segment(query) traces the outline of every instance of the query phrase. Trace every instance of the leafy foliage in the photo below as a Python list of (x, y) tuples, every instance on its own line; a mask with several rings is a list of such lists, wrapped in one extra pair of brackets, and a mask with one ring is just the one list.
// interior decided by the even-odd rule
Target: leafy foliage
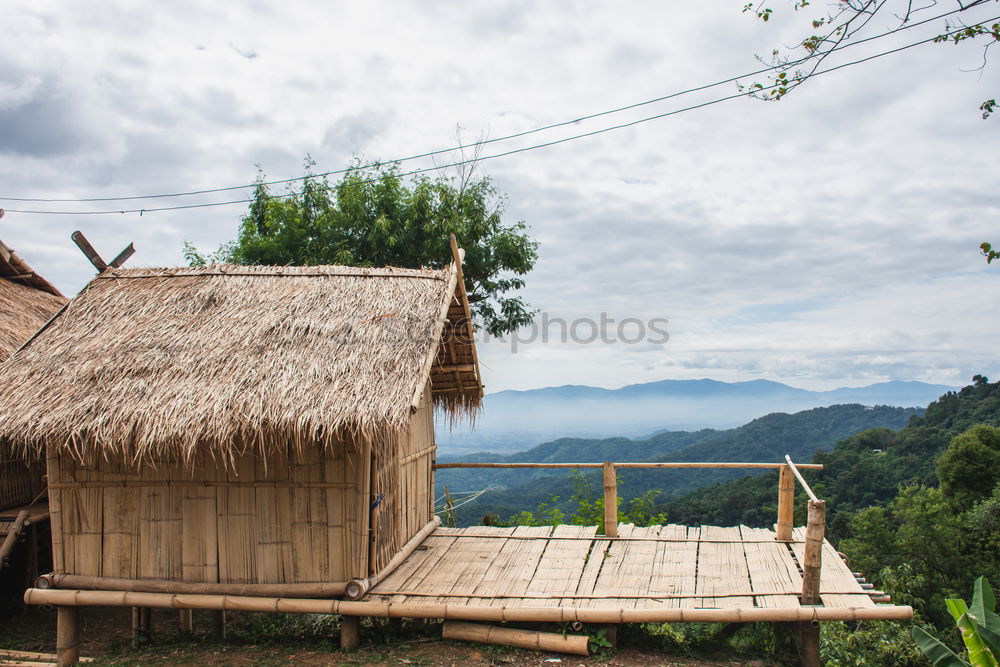
[(332, 264), (354, 266), (440, 267), (450, 262), (449, 234), (455, 234), (466, 253), (463, 269), (473, 313), (491, 335), (504, 334), (532, 321), (533, 311), (515, 292), (525, 285), (524, 277), (537, 261), (537, 243), (529, 238), (525, 222), (503, 223), (505, 200), (488, 177), (455, 179), (418, 177), (407, 183), (401, 178), (398, 165), (353, 166), (335, 184), (307, 173), (314, 163), (306, 161), (307, 174), (300, 187), (283, 195), (272, 195), (260, 174), (247, 215), (243, 216), (238, 238), (205, 256), (186, 243), (184, 256), (192, 266), (222, 261), (240, 264), (291, 265)]
[[(822, 5), (831, 8), (829, 13), (809, 19), (808, 33), (791, 46), (772, 50), (769, 61), (763, 58), (758, 59), (774, 67), (774, 73), (768, 84), (756, 83), (741, 88), (759, 99), (771, 101), (779, 100), (813, 76), (828, 57), (836, 51), (866, 36), (865, 30), (876, 17), (883, 17), (893, 24), (891, 29), (899, 29), (914, 21), (921, 13), (936, 7), (938, 2), (919, 3), (885, 0), (843, 0)], [(932, 41), (954, 45), (974, 38), (983, 41), (984, 57), (983, 68), (986, 64), (985, 55), (990, 47), (1000, 41), (1000, 24), (964, 24), (960, 14), (957, 18), (942, 21), (943, 32)], [(746, 3), (743, 9), (765, 23), (776, 15), (766, 0)], [(994, 98), (983, 102), (979, 107), (984, 120), (991, 115), (996, 105)], [(974, 0), (959, 4), (960, 13), (985, 3), (989, 0)], [(795, 11), (811, 6), (810, 0), (789, 0)]]
[(914, 627), (912, 634), (919, 647), (931, 660), (935, 667), (1000, 667), (996, 656), (1000, 654), (1000, 619), (995, 612), (996, 603), (993, 591), (985, 577), (978, 577), (975, 582), (971, 607), (961, 599), (946, 599), (946, 605), (960, 632), (969, 658), (968, 662), (961, 659), (943, 643), (936, 639), (921, 627)]

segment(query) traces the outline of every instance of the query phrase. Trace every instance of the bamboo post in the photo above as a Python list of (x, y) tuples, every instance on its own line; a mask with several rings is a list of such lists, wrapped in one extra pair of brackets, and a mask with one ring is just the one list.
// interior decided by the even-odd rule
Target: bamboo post
[(213, 620), (212, 631), (212, 636), (215, 641), (221, 642), (225, 640), (226, 635), (225, 628), (226, 614), (225, 610), (215, 610), (212, 615)]
[(800, 629), (801, 649), (800, 659), (802, 667), (821, 667), (819, 644), (820, 636), (819, 624), (818, 621), (800, 623)]
[(57, 636), (56, 643), (57, 663), (58, 667), (63, 667), (78, 664), (79, 660), (79, 640), (78, 607), (59, 606), (57, 610)]
[(141, 613), (139, 607), (131, 607), (131, 642), (133, 649), (138, 646), (141, 633)]
[(586, 636), (527, 630), (463, 622), (447, 621), (443, 624), (442, 635), (444, 639), (503, 645), (538, 650), (565, 653), (585, 656), (589, 654), (588, 645), (590, 639)]
[(786, 464), (780, 468), (779, 478), (778, 511), (775, 539), (779, 541), (790, 541), (792, 537), (792, 532), (794, 520), (794, 502), (795, 478), (790, 466)]
[[(802, 605), (817, 605), (821, 603), (820, 592), (822, 561), (822, 549), (825, 531), (825, 501), (810, 500), (808, 504), (808, 513), (803, 564), (803, 582)], [(820, 637), (818, 620), (800, 623), (801, 651), (801, 662), (804, 667), (820, 667), (819, 641)]]
[(605, 535), (609, 537), (617, 537), (618, 518), (617, 515), (617, 484), (615, 464), (612, 462), (604, 462), (603, 467), (604, 495), (604, 521)]
[(188, 635), (193, 634), (193, 611), (189, 609), (182, 609), (178, 611), (178, 621), (179, 631), (181, 634)]
[(360, 617), (354, 616), (342, 616), (340, 639), (340, 647), (343, 651), (357, 648), (360, 643)]
[(818, 605), (820, 601), (820, 585), (822, 550), (825, 531), (825, 501), (815, 500), (810, 500), (808, 504), (808, 519), (806, 531), (803, 567), (803, 578), (802, 605)]

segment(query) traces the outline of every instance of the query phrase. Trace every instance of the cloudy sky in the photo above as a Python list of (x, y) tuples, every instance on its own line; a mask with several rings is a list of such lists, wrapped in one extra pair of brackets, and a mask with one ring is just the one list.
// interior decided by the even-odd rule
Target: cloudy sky
[[(1000, 92), (1000, 62), (975, 71), (983, 62), (982, 46), (926, 45), (818, 77), (778, 104), (739, 99), (480, 165), (508, 196), (508, 220), (524, 220), (542, 245), (525, 296), (550, 322), (548, 342), (525, 330), (520, 341), (483, 342), (481, 357), (488, 391), (575, 383), (610, 387), (669, 378), (770, 379), (815, 389), (896, 379), (963, 384), (975, 373), (1000, 374), (997, 289), (1000, 267), (988, 267), (976, 248), (988, 239), (1000, 242), (1000, 195), (995, 180), (1000, 117), (982, 121), (977, 106)], [(306, 153), (325, 171), (344, 167), (353, 155), (382, 161), (454, 145), (459, 125), (465, 139), (482, 133), (494, 138), (715, 82), (759, 68), (755, 57), (810, 33), (808, 21), (826, 10), (823, 1), (794, 13), (785, 0), (774, 0), (775, 18), (765, 24), (741, 12), (743, 2), (70, 2), (36, 0), (4, 3), (4, 38), (0, 40), (0, 196), (79, 198), (155, 194), (251, 183), (259, 164), (271, 179), (299, 176)], [(140, 215), (43, 215), (10, 212), (0, 221), (0, 238), (68, 294), (76, 293), (94, 272), (68, 238), (80, 228), (107, 258), (133, 240), (139, 252), (129, 264), (154, 266), (179, 264), (186, 239), (208, 251), (234, 236), (243, 204)], [(680, 109), (737, 92), (734, 83), (489, 147), (487, 155)], [(201, 203), (243, 198), (243, 191), (169, 200), (112, 203), (26, 203), (0, 200), (9, 209), (85, 211)], [(941, 21), (837, 53), (830, 65), (897, 47), (942, 31)], [(613, 319), (604, 336), (613, 342), (559, 342), (561, 319), (582, 341), (593, 336), (590, 321)], [(1000, 3), (989, 2), (966, 20), (1000, 16)], [(656, 317), (670, 338), (640, 329)], [(943, 1), (920, 18), (955, 8)], [(892, 22), (873, 22), (869, 34), (877, 34)], [(432, 166), (428, 161), (406, 162), (407, 169)]]

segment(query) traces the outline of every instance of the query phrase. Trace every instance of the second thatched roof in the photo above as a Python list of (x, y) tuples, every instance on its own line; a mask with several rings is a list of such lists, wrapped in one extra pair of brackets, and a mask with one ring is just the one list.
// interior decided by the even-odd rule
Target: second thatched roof
[(82, 458), (96, 452), (116, 452), (134, 460), (192, 459), (202, 452), (228, 461), (243, 451), (301, 447), (313, 442), (330, 448), (361, 439), (391, 438), (403, 433), (429, 377), (436, 402), (454, 414), (475, 412), (483, 395), (470, 327), (460, 320), (469, 314), (457, 266), (440, 270), (368, 269), (345, 267), (258, 267), (218, 265), (203, 269), (109, 269), (94, 279), (48, 328), (0, 369), (0, 441), (37, 454), (47, 445)]
[(65, 297), (50, 283), (39, 275), (9, 247), (0, 242), (0, 361), (4, 360), (42, 326), (66, 301)]

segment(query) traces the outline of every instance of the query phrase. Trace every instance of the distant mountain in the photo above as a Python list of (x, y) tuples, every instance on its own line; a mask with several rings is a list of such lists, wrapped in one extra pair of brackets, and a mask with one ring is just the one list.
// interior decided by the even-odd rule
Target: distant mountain
[[(481, 453), (460, 457), (441, 456), (438, 460), (543, 462), (654, 461), (722, 461), (767, 462), (781, 461), (786, 453), (801, 462), (809, 461), (817, 451), (830, 450), (841, 440), (867, 429), (877, 428), (900, 429), (921, 413), (921, 409), (880, 406), (875, 408), (854, 404), (810, 409), (793, 414), (773, 413), (737, 428), (722, 431), (709, 429), (696, 432), (663, 432), (642, 440), (622, 438), (595, 439), (563, 438), (511, 455)], [(464, 506), (459, 515), (460, 522), (473, 523), (488, 512), (506, 518), (522, 510), (531, 510), (554, 495), (566, 502), (574, 492), (566, 469), (530, 470), (451, 469), (439, 471), (436, 478), (439, 496), (447, 485), (454, 494), (490, 488), (479, 500)], [(619, 475), (619, 496), (623, 501), (640, 496), (651, 488), (660, 491), (664, 500), (719, 481), (762, 472), (745, 469), (719, 470), (640, 470), (623, 471)], [(597, 489), (597, 475), (591, 471), (587, 475)]]
[(509, 453), (564, 436), (595, 438), (618, 436), (633, 438), (664, 431), (732, 428), (773, 412), (793, 413), (812, 408), (851, 403), (903, 407), (924, 406), (955, 387), (917, 382), (892, 381), (856, 388), (842, 388), (820, 392), (806, 390), (767, 380), (730, 383), (707, 379), (694, 380), (666, 380), (609, 389), (580, 385), (570, 385), (521, 391), (508, 390), (487, 395), (475, 429), (439, 430), (438, 441), (443, 453), (468, 453), (485, 450)]

